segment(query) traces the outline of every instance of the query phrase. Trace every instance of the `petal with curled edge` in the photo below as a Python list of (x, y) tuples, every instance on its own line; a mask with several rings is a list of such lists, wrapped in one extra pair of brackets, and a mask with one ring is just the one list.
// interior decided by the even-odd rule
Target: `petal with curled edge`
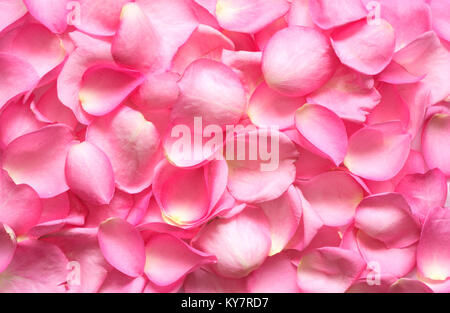
[(159, 159), (158, 156), (158, 149), (160, 141), (159, 134), (152, 122), (147, 121), (141, 113), (125, 106), (124, 106), (103, 117), (97, 119), (88, 127), (86, 135), (86, 140), (101, 149), (108, 157), (111, 162), (113, 168), (116, 184), (118, 188), (129, 193), (138, 193), (150, 186), (152, 182), (154, 168)]
[(450, 211), (448, 208), (436, 207), (429, 211), (424, 223), (421, 236), (417, 250), (417, 267), (421, 274), (430, 279), (435, 280), (446, 280), (450, 275), (449, 261), (450, 257), (450, 251), (449, 247), (450, 237)]
[(425, 161), (429, 168), (439, 168), (446, 176), (450, 176), (450, 162), (448, 161), (450, 156), (450, 114), (436, 114), (425, 125), (422, 135), (422, 150)]

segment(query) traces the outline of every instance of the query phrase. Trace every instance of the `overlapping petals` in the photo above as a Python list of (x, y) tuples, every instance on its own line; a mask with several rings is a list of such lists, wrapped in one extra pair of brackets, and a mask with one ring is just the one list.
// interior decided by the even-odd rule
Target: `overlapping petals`
[(0, 0), (0, 292), (135, 293), (362, 293), (450, 292), (450, 5), (443, 0), (19, 0)]

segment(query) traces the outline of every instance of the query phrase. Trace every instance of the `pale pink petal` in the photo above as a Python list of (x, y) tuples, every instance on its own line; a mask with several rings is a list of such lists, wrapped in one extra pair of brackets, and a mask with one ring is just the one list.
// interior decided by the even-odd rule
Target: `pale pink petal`
[(323, 29), (329, 29), (362, 19), (367, 16), (367, 12), (360, 0), (309, 0), (309, 7), (312, 19), (314, 23)]
[(0, 51), (6, 53), (12, 54), (17, 57), (30, 63), (34, 68), (39, 76), (42, 77), (53, 69), (64, 60), (66, 53), (61, 41), (58, 36), (54, 34), (45, 27), (39, 24), (30, 23), (14, 29), (9, 33), (6, 34), (0, 42)]
[(70, 0), (22, 0), (31, 15), (42, 24), (54, 33), (63, 33), (66, 29), (68, 25), (68, 17), (69, 11), (67, 7)]
[(341, 293), (346, 291), (360, 275), (365, 268), (366, 264), (356, 252), (333, 247), (321, 248), (314, 250), (303, 256), (298, 267), (297, 279), (300, 289), (304, 292), (310, 292)]
[(136, 0), (136, 2), (147, 15), (154, 28), (156, 34), (160, 40), (159, 44), (160, 58), (159, 62), (162, 70), (169, 70), (171, 62), (178, 49), (187, 41), (199, 24), (190, 0), (171, 0), (169, 6), (166, 0)]
[(357, 237), (357, 241), (360, 252), (368, 264), (373, 264), (385, 275), (392, 275), (396, 277), (402, 277), (409, 273), (416, 266), (416, 252), (417, 244), (412, 245), (404, 248), (387, 248), (385, 244), (382, 242), (372, 238), (363, 232), (358, 230)]
[[(226, 159), (228, 164), (229, 170), (228, 188), (231, 194), (239, 201), (250, 203), (255, 203), (273, 200), (281, 196), (295, 180), (295, 162), (298, 156), (298, 153), (295, 146), (286, 135), (280, 133), (274, 129), (260, 129), (241, 133), (234, 137), (228, 139), (226, 147)], [(258, 146), (258, 142), (266, 142), (266, 147), (262, 144)], [(268, 148), (270, 144), (272, 153), (268, 154)], [(229, 147), (237, 147), (235, 150)]]
[[(8, 266), (13, 258), (17, 245), (16, 236), (13, 230), (6, 224), (0, 223), (0, 273), (4, 271)], [(1, 277), (0, 280), (1, 282)]]
[(337, 55), (343, 64), (348, 66), (364, 74), (373, 75), (380, 73), (391, 61), (394, 53), (395, 45), (395, 37), (394, 30), (390, 24), (381, 18), (379, 25), (369, 25), (365, 19), (348, 25), (335, 30), (331, 35), (332, 44)]
[(288, 24), (285, 18), (286, 17), (281, 17), (276, 20), (255, 34), (254, 35), (255, 41), (259, 48), (259, 50), (263, 51), (271, 37), (277, 32), (289, 26), (288, 25)]
[(202, 117), (202, 122), (204, 126), (214, 124), (223, 127), (226, 125), (234, 125), (239, 121), (244, 111), (246, 101), (243, 87), (237, 75), (228, 67), (221, 63), (212, 60), (200, 59), (190, 64), (179, 82), (180, 92), (180, 96), (172, 111), (172, 121), (189, 125), (193, 124), (195, 117)]
[(236, 279), (226, 278), (202, 269), (198, 269), (192, 273), (187, 276), (185, 280), (184, 285), (185, 292), (190, 293), (243, 293), (247, 292), (246, 279)]
[(408, 105), (404, 102), (397, 90), (393, 85), (383, 84), (377, 88), (381, 96), (381, 101), (367, 117), (366, 122), (369, 125), (378, 124), (393, 121), (400, 121), (405, 129), (410, 121), (410, 113)]
[(307, 180), (312, 178), (324, 172), (329, 171), (335, 167), (332, 161), (327, 158), (323, 158), (312, 152), (303, 148), (299, 148), (299, 157), (295, 164), (296, 166), (296, 180), (302, 181), (303, 180)]
[(109, 272), (98, 293), (141, 293), (143, 290), (147, 282), (144, 276), (139, 276), (135, 278), (134, 277), (130, 277), (116, 270), (111, 270), (113, 271)]
[(302, 217), (298, 228), (296, 232), (287, 246), (288, 249), (295, 249), (301, 251), (305, 249), (312, 241), (319, 231), (323, 228), (324, 224), (321, 218), (312, 208), (308, 201), (306, 201), (303, 195), (300, 190), (296, 188), (299, 193), (301, 197), (302, 203)]
[(444, 174), (439, 169), (435, 169), (423, 174), (415, 174), (407, 175), (400, 181), (395, 190), (403, 195), (411, 207), (413, 213), (423, 221), (428, 213), (429, 210), (436, 207), (444, 207), (447, 197), (447, 180)]
[(410, 207), (402, 195), (397, 193), (385, 193), (366, 197), (359, 205), (356, 211), (355, 220), (355, 226), (373, 238), (383, 242), (389, 248), (401, 248), (409, 246), (417, 242), (420, 236), (420, 228), (418, 223), (413, 216)]
[(412, 84), (406, 84), (395, 86), (403, 102), (406, 103), (407, 107), (409, 110), (409, 122), (407, 126), (407, 130), (411, 135), (414, 140), (414, 148), (419, 150), (420, 144), (420, 136), (417, 136), (422, 127), (423, 127), (424, 117), (426, 113), (430, 113), (427, 109), (431, 103), (431, 94), (425, 83), (420, 82)]
[(141, 223), (147, 213), (151, 198), (153, 194), (151, 189), (149, 188), (137, 194), (133, 195), (134, 201), (133, 206), (130, 210), (126, 219), (129, 223), (133, 225), (137, 225)]
[(71, 274), (68, 278), (67, 284), (68, 292), (92, 293), (98, 291), (112, 268), (103, 256), (98, 244), (97, 234), (98, 228), (74, 228), (50, 234), (41, 239), (47, 242), (52, 243), (59, 247), (64, 253), (69, 261), (70, 266), (68, 266)]
[(414, 75), (410, 73), (403, 67), (394, 61), (390, 61), (392, 62), (378, 75), (378, 80), (381, 81), (392, 84), (405, 84), (414, 83), (422, 80), (426, 75), (426, 74), (419, 76)]
[(303, 26), (312, 28), (316, 27), (312, 20), (309, 8), (309, 0), (292, 0), (290, 9), (289, 13), (287, 17), (289, 26)]
[(313, 210), (318, 214), (323, 221), (325, 225), (332, 226), (342, 226), (348, 224), (353, 218), (357, 206), (363, 198), (363, 190), (359, 184), (348, 174), (342, 171), (325, 172), (317, 176), (300, 186), (302, 192), (305, 199)]
[(111, 218), (99, 225), (98, 238), (100, 248), (106, 260), (119, 271), (131, 277), (137, 277), (143, 273), (145, 264), (145, 248), (144, 241), (139, 232), (130, 224), (119, 218)]
[(231, 278), (240, 278), (246, 276), (261, 265), (269, 254), (271, 244), (269, 223), (261, 209), (247, 208), (241, 213), (230, 219), (215, 219), (211, 223), (207, 224), (193, 240), (193, 246), (217, 257), (217, 264), (212, 265), (213, 270), (220, 275)]
[(158, 132), (152, 123), (145, 120), (142, 114), (128, 107), (124, 106), (109, 114), (96, 120), (88, 127), (86, 135), (86, 140), (101, 149), (108, 157), (111, 162), (113, 169), (117, 187), (129, 193), (138, 193), (150, 186), (153, 178), (153, 170), (157, 160), (157, 152), (160, 140)]
[(404, 68), (413, 75), (418, 76), (426, 75), (422, 81), (431, 91), (431, 103), (434, 104), (444, 99), (448, 96), (450, 89), (450, 72), (447, 70), (450, 66), (450, 52), (444, 47), (435, 33), (431, 31), (423, 34), (395, 54), (393, 60)]
[(74, 139), (69, 127), (58, 124), (45, 127), (35, 132), (30, 133), (18, 138), (7, 146), (3, 155), (3, 167), (9, 174), (16, 184), (28, 184), (36, 190), (41, 198), (50, 198), (68, 190), (69, 188), (66, 182), (64, 170), (66, 155)]
[(427, 167), (421, 153), (415, 150), (411, 149), (407, 160), (404, 166), (400, 172), (391, 180), (394, 185), (397, 186), (400, 181), (407, 175), (418, 174), (425, 174), (427, 171)]
[(296, 268), (292, 263), (288, 256), (284, 253), (280, 253), (270, 257), (256, 270), (251, 273), (247, 279), (248, 289), (250, 293), (298, 293), (300, 290), (297, 284), (297, 272)]
[(0, 3), (0, 31), (4, 31), (2, 30), (19, 19), (27, 13), (27, 9), (22, 0), (2, 0)]
[(129, 94), (141, 84), (145, 77), (134, 71), (129, 71), (112, 67), (94, 67), (85, 72), (79, 93), (79, 97), (80, 103), (85, 112), (95, 116), (102, 116), (109, 113), (122, 103)]
[(312, 92), (326, 83), (333, 75), (338, 65), (338, 61), (330, 45), (328, 38), (315, 29), (297, 26), (292, 26), (278, 32), (270, 39), (265, 48), (263, 53), (262, 68), (265, 79), (268, 86), (283, 94), (290, 96), (302, 96)]
[(169, 234), (156, 234), (147, 241), (145, 249), (147, 258), (145, 265), (145, 273), (152, 282), (159, 286), (168, 286), (178, 281), (194, 270), (203, 265), (215, 262), (216, 258), (213, 256), (194, 249), (179, 239)]
[(146, 14), (142, 10), (138, 4), (134, 3), (128, 3), (122, 8), (122, 12), (120, 18), (120, 25), (116, 33), (112, 43), (112, 54), (115, 61), (121, 65), (143, 71), (149, 71), (160, 67), (160, 54), (159, 38), (154, 28)]
[(421, 281), (407, 278), (402, 278), (390, 286), (389, 291), (391, 293), (433, 293), (432, 289), (422, 282)]
[(120, 218), (125, 220), (129, 214), (134, 204), (133, 195), (124, 192), (117, 189), (116, 190), (113, 197), (110, 203), (106, 205), (93, 205), (85, 201), (84, 204), (87, 208), (89, 212), (84, 227), (97, 227), (104, 221), (111, 218)]
[(119, 25), (120, 14), (123, 6), (131, 0), (78, 0), (69, 7), (70, 16), (69, 17), (72, 24), (80, 30), (89, 34), (104, 36), (110, 36), (114, 34)]
[(7, 269), (0, 274), (0, 290), (4, 293), (61, 293), (66, 291), (63, 285), (66, 282), (68, 273), (67, 268), (68, 260), (57, 246), (47, 243), (29, 239), (18, 244), (13, 258)]
[(215, 13), (220, 26), (228, 30), (247, 33), (254, 33), (260, 30), (273, 21), (287, 13), (290, 7), (289, 2), (282, 0), (218, 0), (216, 6)]
[(430, 279), (435, 280), (445, 280), (450, 276), (449, 265), (450, 252), (449, 248), (450, 232), (450, 212), (448, 208), (435, 207), (429, 211), (424, 223), (421, 236), (417, 250), (417, 267), (421, 274)]
[(91, 38), (84, 34), (76, 32), (72, 32), (71, 37), (77, 46), (76, 50), (70, 54), (57, 80), (58, 99), (66, 106), (72, 110), (78, 120), (82, 123), (87, 125), (92, 121), (93, 117), (86, 113), (80, 105), (79, 92), (81, 88), (83, 76), (88, 69), (99, 64), (112, 64), (113, 60), (111, 54), (111, 46), (110, 42), (103, 40)]
[(66, 179), (71, 191), (84, 200), (97, 205), (109, 204), (114, 194), (115, 189), (114, 176), (112, 166), (108, 158), (104, 152), (89, 142), (84, 142), (72, 146), (68, 153), (65, 168)]
[(432, 16), (432, 22), (434, 31), (442, 38), (450, 42), (450, 24), (449, 26), (450, 17), (449, 13), (450, 11), (449, 7), (449, 3), (445, 1), (435, 0), (431, 0), (429, 3), (431, 8)]
[(345, 66), (339, 66), (333, 77), (324, 85), (312, 93), (307, 96), (308, 102), (322, 105), (333, 111), (339, 116), (344, 119), (357, 122), (364, 122), (367, 114), (381, 101), (381, 96), (378, 91), (374, 87), (374, 83), (373, 78), (357, 72)]
[(38, 74), (31, 64), (15, 56), (3, 53), (0, 53), (0, 110), (10, 99), (31, 89), (38, 83), (39, 78)]
[(239, 77), (244, 86), (246, 92), (249, 97), (258, 85), (263, 81), (263, 77), (261, 67), (262, 52), (258, 51), (238, 51), (222, 50), (222, 62), (226, 65), (233, 69), (233, 70)]
[(234, 50), (235, 47), (233, 42), (218, 30), (209, 26), (200, 24), (187, 41), (177, 52), (172, 62), (171, 70), (178, 73), (183, 74), (186, 68), (194, 61), (200, 58), (209, 58), (219, 60), (222, 54), (222, 49)]
[(11, 102), (0, 114), (0, 146), (6, 147), (11, 142), (17, 138), (28, 133), (35, 131), (45, 126), (47, 124), (38, 121), (30, 108), (30, 101), (24, 102), (22, 98), (19, 98), (18, 101)]
[(50, 221), (59, 220), (67, 218), (71, 210), (68, 192), (66, 192), (51, 198), (45, 199), (41, 199), (42, 205), (42, 212), (40, 216), (39, 222), (40, 224), (45, 223)]
[(342, 163), (347, 152), (348, 140), (345, 126), (341, 119), (332, 111), (323, 106), (311, 104), (305, 104), (299, 109), (297, 111), (295, 115), (295, 125), (301, 136), (303, 146), (314, 152), (316, 151), (332, 160), (335, 164), (337, 166)]
[(446, 176), (450, 176), (450, 164), (449, 160), (450, 154), (450, 114), (436, 114), (429, 120), (424, 128), (422, 135), (422, 150), (424, 158), (428, 167), (432, 169), (437, 168), (441, 170)]
[(300, 222), (302, 211), (302, 205), (300, 196), (294, 186), (290, 186), (288, 190), (278, 199), (260, 204), (261, 209), (263, 210), (269, 221), (272, 242), (270, 254), (268, 255), (274, 255), (282, 251), (287, 245), (296, 232)]
[(352, 135), (349, 141), (349, 145), (347, 154), (345, 158), (344, 163), (352, 173), (367, 179), (378, 181), (384, 181), (393, 178), (403, 167), (408, 157), (408, 153), (410, 150), (410, 135), (405, 133), (400, 122), (388, 122), (388, 123), (366, 126)]
[(275, 126), (284, 129), (292, 127), (294, 124), (294, 115), (297, 109), (307, 101), (302, 97), (295, 98), (283, 96), (270, 88), (265, 83), (261, 83), (255, 90), (250, 99), (247, 113), (253, 124), (254, 124), (260, 127), (271, 126)]

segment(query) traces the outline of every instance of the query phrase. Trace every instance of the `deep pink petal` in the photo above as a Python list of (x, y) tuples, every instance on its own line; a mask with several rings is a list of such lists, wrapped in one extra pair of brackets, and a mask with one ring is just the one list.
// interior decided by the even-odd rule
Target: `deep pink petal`
[(347, 152), (348, 141), (346, 129), (344, 123), (336, 114), (325, 107), (319, 105), (305, 104), (299, 109), (297, 111), (295, 115), (295, 124), (297, 129), (302, 137), (305, 148), (309, 149), (312, 148), (313, 152), (317, 151), (321, 154), (323, 154), (334, 162), (337, 167), (342, 163)]
[(421, 236), (417, 250), (417, 267), (421, 274), (430, 279), (435, 280), (446, 280), (450, 275), (449, 267), (448, 267), (450, 255), (449, 245), (450, 235), (450, 212), (448, 208), (435, 207), (429, 211), (424, 223)]

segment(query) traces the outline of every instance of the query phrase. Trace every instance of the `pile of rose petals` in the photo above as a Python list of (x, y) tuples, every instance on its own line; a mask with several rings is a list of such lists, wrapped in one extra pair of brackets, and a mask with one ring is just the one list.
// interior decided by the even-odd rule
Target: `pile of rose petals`
[[(450, 20), (450, 1), (439, 0), (0, 0), (0, 292), (450, 292)], [(226, 138), (215, 149), (195, 156), (175, 148), (174, 131), (183, 125), (195, 133), (195, 118), (202, 120), (201, 131), (239, 126), (244, 130)], [(261, 170), (268, 158), (231, 158), (217, 149), (237, 143), (252, 147), (251, 135), (263, 136), (275, 143), (277, 167)], [(194, 148), (206, 148), (205, 139), (194, 141)]]

